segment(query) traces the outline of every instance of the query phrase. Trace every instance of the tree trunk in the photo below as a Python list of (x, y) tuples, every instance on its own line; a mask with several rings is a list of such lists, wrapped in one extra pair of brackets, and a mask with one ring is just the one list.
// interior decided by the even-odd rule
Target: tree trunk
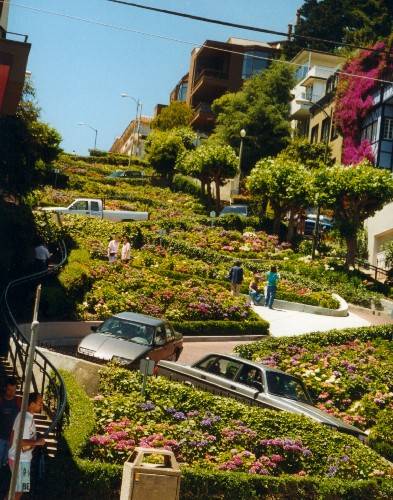
[(345, 238), (347, 247), (347, 251), (345, 265), (348, 269), (351, 265), (353, 268), (355, 264), (355, 260), (357, 253), (357, 238), (356, 233), (355, 235), (347, 236)]
[(212, 200), (212, 196), (211, 183), (209, 180), (206, 184), (208, 198), (211, 200)]
[(273, 227), (273, 233), (280, 237), (280, 231), (281, 217), (281, 213), (279, 212), (274, 212)]
[(216, 193), (216, 208), (218, 214), (220, 211), (221, 202), (220, 197), (220, 181), (218, 180), (215, 181)]
[(201, 179), (201, 189), (202, 195), (205, 195), (206, 193), (206, 185), (205, 181), (202, 181)]
[(291, 243), (293, 241), (295, 233), (295, 226), (296, 228), (295, 219), (295, 215), (294, 211), (290, 210), (290, 215), (288, 223), (287, 236), (286, 241)]

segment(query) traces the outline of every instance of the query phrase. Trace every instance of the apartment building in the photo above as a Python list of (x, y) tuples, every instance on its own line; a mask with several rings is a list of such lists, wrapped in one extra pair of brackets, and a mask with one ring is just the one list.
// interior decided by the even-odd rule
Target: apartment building
[(31, 46), (27, 41), (27, 36), (13, 33), (12, 34), (7, 31), (8, 22), (9, 2), (5, 3), (0, 0), (0, 115), (11, 115), (15, 113), (22, 94), (26, 71), (27, 61)]
[(293, 99), (290, 106), (290, 115), (292, 128), (295, 133), (301, 136), (309, 137), (312, 142), (318, 142), (322, 140), (330, 139), (332, 128), (332, 117), (335, 86), (337, 82), (334, 76), (337, 71), (345, 61), (344, 57), (319, 51), (303, 49), (290, 62), (296, 67), (295, 76), (296, 85), (293, 90)]
[(195, 114), (190, 126), (200, 133), (208, 135), (214, 127), (215, 119), (211, 109), (212, 102), (227, 92), (235, 92), (240, 90), (244, 81), (258, 72), (265, 70), (279, 53), (279, 43), (268, 43), (231, 37), (225, 42), (206, 40), (202, 46), (194, 49), (191, 53), (189, 72), (183, 76), (171, 93), (170, 100), (179, 100), (184, 101), (195, 110)]
[(153, 118), (146, 116), (141, 116), (139, 120), (134, 119), (131, 121), (121, 136), (116, 138), (109, 151), (112, 153), (125, 154), (139, 157), (143, 157), (145, 153), (145, 141), (150, 132), (150, 124)]

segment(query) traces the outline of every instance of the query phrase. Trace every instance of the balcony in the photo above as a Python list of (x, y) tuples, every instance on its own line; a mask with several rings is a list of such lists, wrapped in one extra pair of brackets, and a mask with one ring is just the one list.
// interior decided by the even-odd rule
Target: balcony
[(209, 104), (201, 102), (194, 108), (194, 116), (191, 122), (191, 126), (198, 130), (206, 131), (210, 131), (213, 127), (215, 122), (215, 118), (213, 113)]
[(319, 101), (323, 96), (315, 94), (310, 94), (306, 92), (299, 92), (290, 103), (290, 115), (291, 119), (298, 120), (302, 120), (308, 118), (310, 115), (310, 109), (314, 103)]
[(210, 69), (204, 69), (197, 73), (194, 82), (191, 92), (192, 99), (193, 98), (204, 101), (211, 101), (220, 96), (228, 89), (228, 74), (221, 71)]
[(313, 84), (317, 80), (326, 80), (330, 77), (335, 73), (338, 68), (334, 67), (319, 66), (315, 65), (309, 68), (307, 72), (304, 72), (303, 79), (298, 82), (303, 86), (308, 86)]

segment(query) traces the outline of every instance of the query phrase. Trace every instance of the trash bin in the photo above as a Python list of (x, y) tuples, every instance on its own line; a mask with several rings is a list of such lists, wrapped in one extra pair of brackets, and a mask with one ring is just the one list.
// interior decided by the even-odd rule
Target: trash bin
[[(178, 500), (180, 492), (180, 482), (181, 472), (178, 464), (172, 451), (164, 449), (158, 449), (144, 448), (136, 447), (129, 461), (125, 462), (123, 469), (123, 473), (120, 500)], [(154, 455), (159, 459), (160, 463), (149, 463), (143, 460), (150, 455)]]

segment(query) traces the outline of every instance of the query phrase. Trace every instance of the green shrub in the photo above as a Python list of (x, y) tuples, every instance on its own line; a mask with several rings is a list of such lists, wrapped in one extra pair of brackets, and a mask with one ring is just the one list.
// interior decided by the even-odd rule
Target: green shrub
[(187, 193), (198, 197), (202, 197), (202, 193), (200, 185), (194, 180), (190, 178), (180, 174), (176, 174), (173, 179), (172, 188), (175, 191), (179, 191)]
[(369, 437), (369, 443), (372, 448), (385, 457), (389, 460), (393, 462), (393, 436), (392, 432), (393, 428), (393, 412), (391, 408), (382, 411), (377, 415), (376, 424), (372, 429), (372, 431)]
[(242, 322), (234, 321), (191, 321), (173, 322), (173, 327), (178, 331), (182, 333), (186, 336), (220, 336), (243, 335), (269, 335), (269, 322), (262, 320), (256, 321), (246, 321)]

